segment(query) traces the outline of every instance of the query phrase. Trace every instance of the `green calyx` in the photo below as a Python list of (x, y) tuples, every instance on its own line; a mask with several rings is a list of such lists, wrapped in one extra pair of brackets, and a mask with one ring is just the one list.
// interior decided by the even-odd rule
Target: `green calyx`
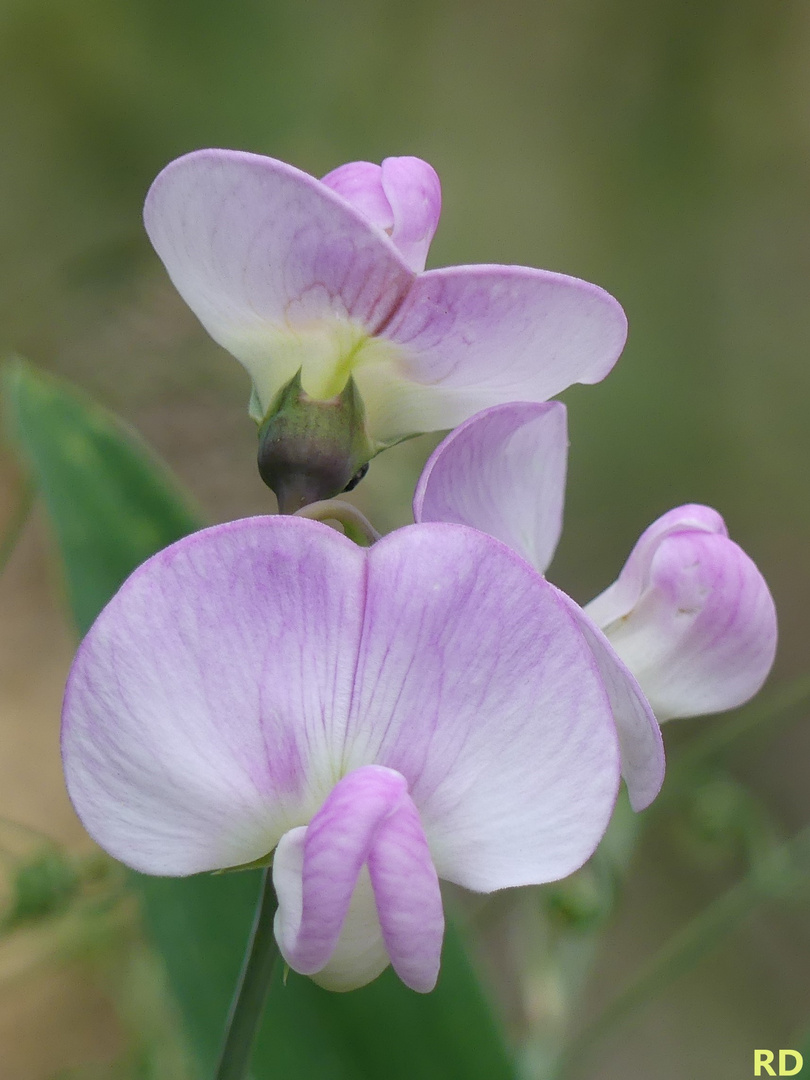
[(364, 404), (351, 376), (341, 393), (328, 400), (313, 399), (302, 389), (301, 370), (281, 389), (268, 410), (259, 428), (258, 466), (261, 477), (277, 496), (280, 512), (290, 514), (313, 502), (332, 498), (352, 487), (360, 480), (376, 450), (367, 435)]

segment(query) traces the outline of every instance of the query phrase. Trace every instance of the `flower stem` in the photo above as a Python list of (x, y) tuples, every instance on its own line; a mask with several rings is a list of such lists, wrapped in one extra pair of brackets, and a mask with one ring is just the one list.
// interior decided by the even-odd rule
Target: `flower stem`
[(249, 1068), (254, 1043), (278, 953), (278, 949), (273, 930), (273, 917), (276, 901), (272, 880), (272, 872), (269, 868), (264, 871), (260, 895), (242, 969), (228, 1019), (222, 1052), (215, 1075), (215, 1080), (243, 1080)]
[(381, 538), (380, 534), (357, 508), (351, 504), (342, 500), (330, 499), (312, 503), (297, 511), (295, 516), (304, 517), (323, 522), (336, 521), (343, 527), (346, 536), (361, 546), (369, 546)]

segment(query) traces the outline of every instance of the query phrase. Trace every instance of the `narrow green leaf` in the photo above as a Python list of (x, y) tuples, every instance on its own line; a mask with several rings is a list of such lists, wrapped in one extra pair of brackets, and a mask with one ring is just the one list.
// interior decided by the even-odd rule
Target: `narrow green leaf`
[[(62, 559), (68, 600), (77, 626), (83, 634), (126, 577), (147, 557), (202, 525), (201, 517), (162, 465), (136, 435), (105, 410), (65, 385), (18, 360), (3, 369), (2, 385), (6, 423), (45, 502)], [(216, 1057), (220, 1035), (251, 921), (259, 875), (245, 874), (214, 880), (206, 877), (178, 880), (138, 877), (147, 919), (154, 938), (165, 959), (171, 984), (186, 1020), (192, 1043), (207, 1068)]]
[(200, 516), (142, 441), (119, 421), (92, 402), (19, 360), (6, 366), (2, 380), (6, 422), (24, 456), (47, 508), (63, 560), (69, 603), (81, 634), (86, 630), (129, 573), (153, 553), (202, 526)]
[[(371, 985), (348, 994), (333, 994), (323, 990), (307, 979), (290, 973), (285, 991), (280, 975), (275, 979), (266, 1026), (260, 1035), (259, 1050), (265, 1060), (271, 1060), (271, 1047), (284, 1039), (284, 1016), (280, 1007), (283, 1001), (286, 1012), (318, 1016), (323, 1030), (331, 1032), (333, 1043), (342, 1049), (341, 1060), (354, 1063), (355, 1071), (334, 1073), (326, 1069), (310, 1073), (308, 1077), (361, 1077), (368, 1080), (509, 1080), (515, 1075), (457, 933), (450, 925), (446, 934), (439, 983), (430, 995), (420, 995), (406, 989), (390, 969)], [(284, 1077), (303, 1074), (281, 1071), (259, 1075)]]
[[(201, 526), (199, 514), (142, 441), (116, 418), (81, 395), (21, 362), (8, 365), (2, 379), (7, 423), (43, 497), (52, 522), (64, 567), (68, 597), (78, 627), (84, 632), (127, 575), (152, 553)], [(252, 1069), (257, 1080), (509, 1080), (514, 1075), (499, 1032), (468, 963), (458, 934), (448, 929), (439, 987), (428, 997), (407, 990), (389, 971), (368, 988), (348, 994), (330, 994), (295, 975), (274, 979)], [(259, 889), (260, 873), (255, 871), (177, 880), (137, 877), (149, 928), (166, 964), (170, 980), (204, 1076), (212, 1076)]]

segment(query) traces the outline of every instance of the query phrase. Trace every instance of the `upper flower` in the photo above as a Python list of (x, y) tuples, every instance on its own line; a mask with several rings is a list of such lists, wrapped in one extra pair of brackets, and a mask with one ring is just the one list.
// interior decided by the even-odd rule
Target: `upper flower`
[(289, 966), (336, 990), (363, 985), (390, 963), (409, 987), (429, 991), (437, 976), (443, 924), (438, 878), (483, 892), (558, 879), (580, 866), (596, 847), (611, 814), (620, 776), (610, 688), (575, 617), (558, 592), (504, 545), (481, 533), (451, 524), (420, 525), (401, 529), (364, 551), (322, 524), (294, 517), (243, 520), (203, 531), (161, 552), (137, 570), (103, 611), (79, 649), (68, 683), (63, 716), (63, 751), (69, 795), (89, 832), (111, 854), (146, 874), (182, 875), (250, 863), (276, 849), (272, 870), (279, 900), (275, 934)]
[(349, 163), (318, 180), (285, 163), (257, 155), (227, 150), (200, 150), (175, 160), (160, 173), (148, 194), (144, 214), (147, 231), (174, 284), (211, 335), (243, 364), (253, 379), (252, 413), (261, 421), (282, 388), (301, 370), (303, 390), (313, 399), (333, 400), (353, 377), (365, 406), (371, 445), (377, 449), (415, 433), (452, 427), (482, 408), (506, 401), (544, 401), (575, 382), (592, 383), (603, 379), (618, 358), (626, 338), (626, 321), (620, 305), (601, 288), (568, 276), (519, 266), (479, 265), (423, 271), (428, 248), (438, 222), (441, 199), (439, 181), (432, 167), (415, 157), (387, 158), (380, 167), (366, 162)]
[[(720, 711), (740, 705), (758, 692), (773, 664), (777, 636), (775, 608), (766, 583), (751, 559), (729, 538), (723, 519), (715, 510), (698, 504), (673, 509), (653, 523), (640, 537), (616, 582), (580, 612), (629, 668), (649, 700), (659, 721)], [(518, 404), (496, 407), (475, 416), (448, 436), (430, 458), (417, 486), (413, 510), (417, 521), (453, 521), (476, 527), (502, 539), (543, 574), (550, 562), (561, 531), (567, 447), (565, 406), (557, 402), (543, 405)], [(626, 771), (631, 743), (626, 737), (622, 747)]]

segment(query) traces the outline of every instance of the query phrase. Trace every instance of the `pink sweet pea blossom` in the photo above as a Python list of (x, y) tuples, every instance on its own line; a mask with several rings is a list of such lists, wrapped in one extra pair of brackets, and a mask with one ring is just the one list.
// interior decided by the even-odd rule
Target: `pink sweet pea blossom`
[[(590, 625), (593, 638), (606, 642), (635, 676), (660, 721), (721, 711), (743, 704), (759, 690), (773, 665), (777, 636), (774, 604), (764, 579), (750, 558), (729, 538), (722, 517), (706, 506), (688, 505), (671, 510), (650, 526), (639, 539), (617, 581), (580, 612), (581, 625)], [(543, 575), (550, 562), (561, 532), (567, 444), (565, 407), (559, 402), (540, 405), (518, 403), (495, 407), (473, 417), (449, 435), (430, 458), (419, 481), (413, 506), (416, 521), (453, 521), (481, 529), (507, 543)], [(638, 752), (640, 727), (632, 731), (620, 723), (624, 771), (633, 797), (630, 757)]]
[(554, 588), (504, 545), (475, 530), (448, 524), (411, 525), (363, 550), (320, 523), (293, 517), (247, 519), (205, 530), (164, 550), (137, 570), (101, 614), (79, 649), (70, 675), (63, 712), (63, 753), (69, 794), (89, 833), (112, 855), (145, 874), (186, 875), (254, 862), (274, 852), (273, 875), (279, 901), (274, 931), (288, 965), (331, 989), (346, 990), (369, 982), (390, 963), (409, 987), (428, 992), (437, 978), (444, 925), (439, 878), (482, 892), (555, 880), (574, 871), (590, 856), (608, 824), (619, 784), (619, 758), (612, 708), (617, 688), (609, 685), (569, 605)]
[(730, 539), (722, 517), (710, 507), (687, 504), (669, 511), (648, 527), (637, 542), (616, 582), (586, 606), (585, 611), (601, 628), (645, 690), (659, 721), (719, 712), (744, 704), (760, 690), (774, 662), (777, 639), (776, 613), (771, 594), (759, 570), (742, 549)]
[(147, 197), (144, 215), (147, 231), (175, 286), (213, 338), (242, 362), (253, 380), (252, 414), (261, 421), (281, 388), (301, 370), (303, 390), (313, 399), (332, 400), (352, 376), (364, 401), (371, 443), (378, 449), (415, 433), (452, 427), (484, 407), (506, 401), (544, 401), (575, 382), (594, 383), (604, 378), (618, 358), (626, 338), (626, 321), (620, 305), (601, 288), (564, 275), (518, 266), (480, 265), (424, 270), (426, 255), (440, 216), (440, 182), (431, 166), (415, 157), (386, 158), (381, 167), (364, 161), (345, 165), (319, 180), (281, 161), (248, 153), (213, 149), (194, 152), (172, 162), (158, 175)]

